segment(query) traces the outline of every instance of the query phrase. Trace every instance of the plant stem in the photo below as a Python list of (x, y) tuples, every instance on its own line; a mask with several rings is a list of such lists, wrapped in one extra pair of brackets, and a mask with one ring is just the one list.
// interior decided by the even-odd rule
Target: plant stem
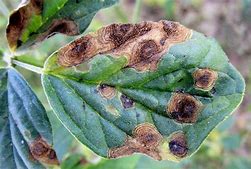
[(21, 67), (34, 72), (40, 74), (44, 73), (43, 72), (43, 68), (39, 67), (29, 64), (15, 60), (12, 60), (12, 64), (14, 64)]
[(9, 10), (6, 6), (2, 0), (0, 0), (0, 12), (6, 17), (10, 16), (9, 15)]
[(133, 14), (132, 22), (135, 23), (139, 21), (140, 19), (140, 15), (142, 3), (142, 0), (136, 0), (136, 2)]

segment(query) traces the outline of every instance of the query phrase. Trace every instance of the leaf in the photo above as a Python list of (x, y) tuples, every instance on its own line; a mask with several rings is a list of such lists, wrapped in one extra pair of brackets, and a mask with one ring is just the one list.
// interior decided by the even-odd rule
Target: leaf
[(22, 2), (19, 6), (11, 15), (9, 19), (9, 24), (6, 30), (7, 37), (10, 48), (14, 51), (17, 50), (23, 50), (56, 34), (56, 33), (60, 33), (72, 36), (80, 34), (84, 32), (97, 12), (97, 11), (101, 9), (112, 5), (118, 1), (116, 0), (94, 0), (90, 1), (82, 0), (52, 0), (48, 1), (42, 0), (27, 0)]
[(60, 162), (65, 158), (67, 153), (68, 153), (73, 142), (74, 138), (69, 132), (62, 124), (56, 116), (52, 111), (50, 111), (47, 113), (49, 118), (52, 129), (53, 137), (53, 148), (55, 149), (58, 159)]
[(0, 47), (0, 68), (8, 66), (7, 65), (7, 64), (5, 60), (4, 59), (4, 53)]
[(65, 159), (61, 165), (61, 169), (83, 169), (83, 168), (86, 164), (87, 162), (84, 156), (80, 154), (72, 154), (72, 155)]
[(44, 108), (26, 82), (17, 71), (11, 68), (7, 69), (0, 69), (0, 169), (14, 169), (18, 168), (29, 169), (37, 168), (35, 169), (45, 168), (41, 163), (54, 164), (58, 163), (54, 150), (51, 149), (52, 139), (51, 128)]
[(84, 162), (85, 157), (82, 155), (76, 154), (71, 156), (64, 161), (61, 166), (62, 169), (113, 169), (171, 169), (173, 168), (178, 169), (182, 169), (184, 165), (185, 164), (180, 163), (176, 163), (168, 161), (163, 161), (159, 162), (145, 156), (141, 155), (135, 155), (128, 157), (118, 159), (114, 159), (110, 160), (102, 159), (99, 163), (95, 164), (88, 163)]
[(215, 40), (185, 27), (176, 22), (164, 21), (157, 22), (143, 22), (139, 24), (113, 24), (74, 41), (50, 56), (45, 65), (45, 71), (42, 77), (43, 86), (51, 106), (61, 121), (77, 139), (102, 157), (114, 158), (135, 153), (142, 153), (158, 160), (168, 159), (178, 161), (194, 154), (208, 135), (218, 124), (229, 116), (238, 106), (243, 99), (245, 83), (242, 77), (229, 61), (227, 57)]

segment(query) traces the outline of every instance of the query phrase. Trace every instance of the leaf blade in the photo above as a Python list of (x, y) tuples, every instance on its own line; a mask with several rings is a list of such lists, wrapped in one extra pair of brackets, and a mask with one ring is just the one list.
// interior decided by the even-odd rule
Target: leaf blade
[[(52, 144), (52, 138), (50, 125), (47, 117), (44, 108), (27, 83), (19, 73), (11, 68), (6, 69), (0, 69), (1, 84), (0, 86), (1, 100), (0, 104), (1, 110), (0, 114), (1, 120), (0, 140), (1, 144), (0, 149), (0, 168), (41, 168), (45, 168), (42, 163), (47, 163), (54, 164), (58, 162), (55, 156), (52, 156), (54, 152), (50, 147)], [(50, 153), (51, 159), (47, 156), (50, 154), (45, 155), (44, 153)]]
[[(73, 131), (74, 122), (70, 125), (64, 116), (78, 120), (78, 128), (80, 132), (72, 132), (81, 142), (103, 157), (114, 158), (135, 153), (142, 153), (159, 160), (165, 159), (178, 161), (195, 153), (210, 132), (239, 106), (244, 96), (245, 83), (241, 75), (229, 62), (228, 58), (219, 45), (214, 39), (206, 37), (204, 35), (188, 29), (175, 22), (161, 21), (156, 23), (152, 22), (145, 22), (133, 25), (129, 24), (115, 24), (102, 28), (94, 34), (89, 34), (69, 44), (52, 54), (45, 64), (45, 73), (42, 77), (45, 92), (54, 111), (69, 130)], [(79, 122), (84, 119), (88, 111), (82, 108), (84, 104), (93, 109), (96, 114), (110, 123), (106, 125), (116, 127), (121, 134), (116, 136), (116, 131), (107, 132), (103, 129), (96, 128), (96, 135), (84, 139), (80, 138), (88, 133), (87, 128), (84, 123)], [(93, 142), (98, 148), (94, 147), (88, 143), (100, 138), (104, 141), (104, 145)], [(82, 71), (77, 68), (80, 63), (87, 64), (88, 69)], [(120, 65), (114, 64), (121, 59), (128, 60)], [(55, 101), (55, 97), (61, 97), (60, 103)], [(82, 52), (80, 44), (86, 44)], [(143, 33), (139, 33), (138, 30), (144, 29)], [(51, 90), (57, 91), (53, 96)], [(99, 123), (98, 119), (91, 122)], [(66, 92), (61, 94), (60, 89)], [(60, 112), (64, 109), (64, 114)], [(114, 70), (111, 74), (112, 67)]]

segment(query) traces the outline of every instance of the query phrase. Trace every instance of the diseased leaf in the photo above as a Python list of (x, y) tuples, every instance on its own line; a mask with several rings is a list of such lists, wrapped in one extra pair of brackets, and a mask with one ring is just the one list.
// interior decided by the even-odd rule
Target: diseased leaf
[(45, 110), (33, 92), (20, 74), (10, 67), (9, 69), (0, 69), (0, 169), (14, 169), (18, 168), (27, 169), (35, 169), (45, 168), (41, 163), (52, 164), (56, 164), (58, 163), (56, 155), (53, 149), (51, 148), (52, 144), (52, 138), (51, 129)]
[(27, 0), (22, 2), (19, 6), (19, 8), (12, 13), (9, 19), (9, 24), (6, 31), (8, 41), (9, 45), (12, 50), (21, 50), (31, 46), (38, 42), (50, 37), (57, 33), (60, 33), (72, 36), (80, 34), (84, 32), (90, 23), (97, 11), (101, 9), (112, 5), (118, 1), (116, 0), (75, 0)]
[(47, 61), (44, 75), (42, 76), (43, 86), (51, 106), (58, 117), (71, 132), (83, 143), (99, 155), (109, 158), (114, 158), (135, 153), (142, 153), (158, 160), (168, 159), (177, 161), (190, 156), (197, 150), (208, 135), (216, 126), (233, 112), (243, 99), (245, 83), (242, 77), (229, 61), (227, 57), (215, 40), (185, 27), (175, 22), (161, 21), (159, 22), (143, 22), (139, 24), (113, 24), (74, 41), (53, 54)]

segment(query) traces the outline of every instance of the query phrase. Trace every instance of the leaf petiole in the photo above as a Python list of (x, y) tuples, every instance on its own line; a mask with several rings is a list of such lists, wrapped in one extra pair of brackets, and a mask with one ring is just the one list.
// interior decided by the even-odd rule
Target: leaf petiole
[(43, 73), (43, 68), (39, 67), (26, 63), (15, 60), (12, 60), (12, 64), (16, 65), (31, 71), (36, 73), (41, 74)]

